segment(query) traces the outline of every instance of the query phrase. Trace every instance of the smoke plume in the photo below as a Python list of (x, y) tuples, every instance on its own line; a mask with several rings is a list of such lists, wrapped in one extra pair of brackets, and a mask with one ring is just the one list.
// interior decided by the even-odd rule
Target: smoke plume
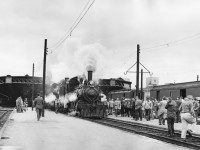
[(91, 71), (95, 72), (96, 70), (96, 68), (97, 62), (95, 58), (88, 58), (88, 62), (86, 68), (87, 71)]
[(94, 79), (100, 78), (102, 74), (101, 69), (106, 66), (109, 59), (112, 54), (112, 51), (107, 49), (100, 44), (98, 43), (90, 44), (86, 45), (82, 44), (80, 40), (71, 38), (66, 41), (66, 43), (59, 49), (58, 49), (51, 54), (53, 55), (49, 55), (48, 64), (50, 65), (46, 68), (48, 68), (50, 73), (51, 73), (53, 83), (54, 82), (58, 82), (66, 77), (70, 78), (76, 76), (84, 74), (87, 74), (87, 71), (90, 70), (96, 73), (93, 74)]
[(56, 96), (52, 93), (48, 95), (45, 99), (46, 102), (49, 103), (55, 100), (56, 97), (54, 97)]

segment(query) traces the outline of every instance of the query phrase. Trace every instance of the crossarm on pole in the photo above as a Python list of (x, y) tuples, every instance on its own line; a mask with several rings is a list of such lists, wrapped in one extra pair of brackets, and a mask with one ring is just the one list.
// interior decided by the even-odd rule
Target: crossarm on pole
[(137, 62), (131, 66), (125, 73), (124, 71), (124, 75), (126, 75), (132, 67), (136, 65)]

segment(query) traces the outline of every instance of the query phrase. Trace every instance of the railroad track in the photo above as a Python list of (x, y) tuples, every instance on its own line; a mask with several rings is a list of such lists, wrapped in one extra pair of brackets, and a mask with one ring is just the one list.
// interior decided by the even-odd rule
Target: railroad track
[(98, 120), (90, 119), (86, 119), (86, 120), (94, 122), (100, 124), (116, 128), (129, 132), (138, 134), (152, 138), (163, 141), (169, 143), (177, 145), (199, 150), (200, 148), (200, 136), (196, 135), (194, 135), (191, 137), (187, 137), (187, 141), (185, 142), (181, 140), (180, 135), (180, 131), (177, 131), (176, 129), (174, 137), (169, 137), (168, 134), (167, 129), (159, 127), (143, 124), (138, 123), (119, 120), (109, 118), (105, 118), (105, 119)]
[(0, 129), (1, 129), (9, 117), (13, 110), (12, 108), (0, 108)]

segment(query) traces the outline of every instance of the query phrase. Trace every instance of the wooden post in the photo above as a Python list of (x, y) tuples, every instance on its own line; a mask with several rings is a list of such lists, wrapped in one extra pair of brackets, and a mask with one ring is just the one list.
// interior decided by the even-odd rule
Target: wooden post
[(141, 95), (140, 93), (141, 97), (140, 95), (141, 101), (143, 98), (143, 69), (141, 69)]
[(136, 75), (136, 96), (139, 96), (139, 66), (140, 62), (139, 57), (140, 50), (140, 46), (138, 43), (137, 48), (137, 62)]
[[(47, 48), (47, 39), (45, 39), (44, 48), (44, 57), (43, 70), (43, 99), (45, 104), (45, 94), (46, 96), (45, 91), (45, 86), (46, 72), (46, 62)], [(44, 106), (42, 112), (42, 117), (44, 117), (44, 108), (45, 110)]]
[(32, 110), (33, 112), (33, 108), (34, 106), (33, 107), (34, 103), (34, 64), (33, 62), (32, 75)]

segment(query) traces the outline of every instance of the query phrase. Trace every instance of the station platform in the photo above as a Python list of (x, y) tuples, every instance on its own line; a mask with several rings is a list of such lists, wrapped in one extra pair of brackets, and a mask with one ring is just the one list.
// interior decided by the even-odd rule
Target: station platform
[[(133, 118), (129, 117), (121, 117), (119, 114), (117, 118), (115, 115), (108, 115), (108, 118), (110, 118), (122, 120), (126, 121), (135, 122), (139, 123), (144, 124), (155, 126), (161, 127), (162, 128), (166, 128), (167, 130), (167, 121), (165, 121), (165, 125), (159, 125), (158, 119), (155, 119), (148, 121), (147, 122), (145, 118), (142, 119), (142, 121), (135, 121)], [(195, 123), (192, 128), (193, 132), (192, 134), (199, 136), (200, 136), (200, 125), (196, 125)], [(180, 131), (181, 131), (182, 127), (182, 124), (180, 123), (175, 123), (174, 125), (174, 129)], [(188, 125), (188, 128), (191, 129), (191, 125)]]
[[(81, 119), (54, 112), (53, 111), (45, 110), (45, 117), (42, 117), (40, 121), (37, 121), (36, 112), (30, 108), (26, 112), (22, 113), (18, 113), (14, 110), (7, 122), (4, 126), (0, 133), (0, 150), (134, 150), (132, 149), (141, 150), (153, 150), (157, 149), (168, 150), (189, 150), (186, 148), (167, 143), (160, 141), (136, 134), (126, 132), (110, 127), (105, 126)], [(131, 118), (123, 117), (108, 116), (118, 119), (123, 119), (132, 121)], [(149, 123), (156, 124), (156, 120), (148, 122), (143, 121), (140, 123)]]

